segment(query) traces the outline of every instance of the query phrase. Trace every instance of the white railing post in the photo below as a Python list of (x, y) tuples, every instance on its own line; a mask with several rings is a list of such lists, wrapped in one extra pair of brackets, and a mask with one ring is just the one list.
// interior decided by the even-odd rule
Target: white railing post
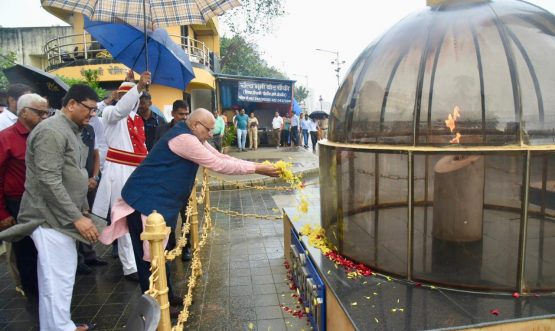
[(88, 59), (87, 45), (86, 34), (84, 30), (83, 32), (83, 47), (84, 55), (84, 59)]

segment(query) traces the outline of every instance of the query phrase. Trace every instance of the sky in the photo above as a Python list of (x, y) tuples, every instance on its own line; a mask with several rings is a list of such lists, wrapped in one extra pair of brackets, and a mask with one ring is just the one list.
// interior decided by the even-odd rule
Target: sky
[[(426, 4), (425, 0), (384, 0), (380, 1), (348, 0), (335, 1), (327, 0), (284, 0), (286, 15), (275, 22), (273, 32), (269, 35), (257, 40), (263, 58), (271, 65), (277, 68), (302, 85), (307, 86), (311, 92), (308, 103), (309, 109), (320, 109), (320, 95), (322, 99), (323, 110), (329, 109), (338, 86), (335, 68), (330, 62), (335, 60), (338, 51), (341, 64), (340, 80), (364, 48), (402, 18), (413, 12), (425, 8)], [(39, 0), (0, 0), (0, 26), (7, 27), (67, 25), (41, 8)], [(555, 0), (530, 0), (530, 2), (555, 13)], [(330, 52), (315, 50), (322, 49)]]

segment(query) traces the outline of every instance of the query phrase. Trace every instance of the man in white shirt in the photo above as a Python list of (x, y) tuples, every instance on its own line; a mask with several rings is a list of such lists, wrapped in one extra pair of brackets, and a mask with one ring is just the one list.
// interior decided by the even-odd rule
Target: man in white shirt
[(276, 146), (278, 150), (280, 146), (280, 141), (281, 131), (283, 127), (284, 123), (282, 118), (279, 114), (279, 112), (275, 112), (275, 116), (272, 120), (272, 133)]
[(293, 142), (294, 146), (299, 146), (299, 135), (300, 129), (299, 131), (300, 125), (300, 120), (298, 115), (294, 113), (293, 112), (293, 116), (291, 118), (291, 141)]
[(0, 131), (1, 131), (11, 126), (16, 122), (18, 118), (16, 114), (17, 110), (17, 101), (22, 95), (32, 93), (32, 88), (27, 85), (23, 84), (13, 84), (8, 87), (7, 94), (8, 108), (0, 113)]

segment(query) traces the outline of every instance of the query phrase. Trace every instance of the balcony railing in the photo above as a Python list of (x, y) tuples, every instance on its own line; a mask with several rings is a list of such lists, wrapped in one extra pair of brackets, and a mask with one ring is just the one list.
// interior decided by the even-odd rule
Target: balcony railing
[[(118, 61), (112, 58), (111, 54), (97, 41), (90, 41), (90, 35), (83, 33), (84, 34), (62, 36), (49, 40), (44, 46), (44, 53), (47, 59), (48, 68), (56, 68), (62, 66), (67, 66), (100, 63), (117, 63)], [(189, 56), (191, 63), (198, 63), (206, 66), (212, 68), (210, 58), (210, 49), (202, 42), (188, 37), (172, 36), (180, 40), (179, 44)]]

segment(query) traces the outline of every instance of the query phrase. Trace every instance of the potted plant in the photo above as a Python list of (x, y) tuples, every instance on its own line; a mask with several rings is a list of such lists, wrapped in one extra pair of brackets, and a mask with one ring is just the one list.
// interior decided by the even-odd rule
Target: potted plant
[(222, 138), (222, 145), (223, 153), (229, 154), (230, 148), (233, 144), (235, 142), (236, 136), (236, 130), (234, 125), (230, 123), (230, 125), (225, 127), (224, 134)]

